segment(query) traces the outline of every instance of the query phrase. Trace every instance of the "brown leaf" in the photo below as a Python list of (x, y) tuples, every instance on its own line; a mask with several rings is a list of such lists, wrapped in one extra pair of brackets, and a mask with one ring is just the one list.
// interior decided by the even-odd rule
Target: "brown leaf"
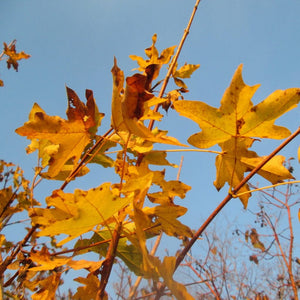
[(31, 56), (22, 51), (23, 52), (18, 53), (16, 51), (16, 44), (15, 46), (16, 41), (14, 41), (9, 45), (5, 44), (7, 43), (3, 43), (4, 45), (4, 49), (3, 53), (8, 56), (7, 63), (7, 68), (10, 69), (12, 65), (13, 67), (17, 72), (18, 70), (18, 60), (25, 59), (27, 59)]
[(136, 74), (126, 78), (126, 85), (125, 96), (122, 102), (122, 110), (124, 119), (131, 119), (135, 118), (139, 119), (143, 116), (144, 110), (144, 102), (152, 98), (154, 95), (149, 92), (145, 89), (147, 82), (147, 76), (140, 74)]

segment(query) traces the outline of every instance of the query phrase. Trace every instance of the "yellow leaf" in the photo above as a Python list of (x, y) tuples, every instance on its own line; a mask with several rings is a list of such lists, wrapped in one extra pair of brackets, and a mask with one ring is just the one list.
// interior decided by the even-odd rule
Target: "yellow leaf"
[(165, 256), (163, 262), (162, 262), (157, 258), (152, 257), (152, 262), (158, 269), (160, 275), (164, 280), (165, 283), (175, 297), (179, 300), (190, 300), (194, 299), (187, 291), (186, 287), (182, 284), (177, 282), (173, 279), (173, 274), (175, 270), (176, 259), (175, 257)]
[(163, 231), (168, 235), (177, 237), (181, 236), (188, 237), (192, 237), (192, 233), (191, 229), (176, 219), (185, 214), (187, 210), (185, 207), (174, 205), (161, 205), (145, 210), (146, 214), (151, 216), (155, 216), (156, 223), (160, 225)]
[(170, 60), (174, 53), (174, 48), (175, 50), (176, 46), (172, 46), (167, 48), (162, 51), (160, 55), (156, 47), (155, 46), (157, 40), (157, 36), (155, 33), (152, 38), (152, 45), (149, 47), (145, 49), (145, 54), (147, 55), (148, 59), (143, 59), (142, 57), (135, 55), (131, 55), (129, 56), (130, 58), (138, 63), (139, 67), (137, 70), (141, 71), (145, 71), (148, 66), (154, 64), (160, 65), (164, 64), (168, 64)]
[(169, 166), (176, 167), (178, 166), (175, 164), (170, 163), (166, 158), (167, 157), (167, 153), (164, 151), (152, 151), (150, 152), (145, 154), (144, 158), (148, 163), (156, 165), (165, 165)]
[(45, 246), (44, 246), (41, 251), (37, 252), (31, 252), (30, 254), (30, 258), (34, 263), (38, 265), (37, 267), (30, 268), (31, 271), (39, 271), (54, 270), (55, 268), (63, 266), (69, 264), (67, 263), (73, 259), (69, 257), (56, 257), (50, 256), (50, 254)]
[[(55, 177), (50, 177), (47, 172), (41, 172), (40, 175), (42, 177), (51, 180), (58, 180), (63, 181), (67, 179), (72, 171), (73, 171), (74, 166), (68, 162), (66, 162), (59, 172)], [(86, 175), (88, 172), (89, 174), (89, 168), (85, 166), (80, 169), (80, 170), (76, 175), (76, 177), (78, 177)], [(70, 180), (75, 180), (75, 178), (73, 178)]]
[(174, 72), (173, 77), (175, 78), (179, 77), (180, 78), (190, 78), (193, 72), (199, 68), (200, 66), (199, 64), (195, 65), (191, 64), (185, 64), (179, 69)]
[(52, 196), (48, 197), (46, 200), (49, 207), (44, 209), (38, 208), (32, 209), (32, 219), (33, 223), (41, 225), (41, 231), (37, 234), (40, 236), (53, 236), (61, 234), (66, 234), (69, 236), (59, 243), (59, 246), (73, 239), (82, 234), (90, 231), (97, 225), (106, 225), (106, 221), (132, 201), (130, 197), (120, 198), (111, 191), (109, 183), (105, 183), (98, 187), (87, 191), (75, 190), (74, 194), (66, 193), (60, 190), (54, 192)]
[[(216, 157), (216, 171), (217, 169), (216, 179), (214, 182), (215, 187), (219, 190), (223, 187), (227, 181), (230, 187), (235, 187), (244, 177), (244, 173), (250, 171), (249, 165), (244, 164), (241, 160), (241, 158), (250, 157), (257, 157), (256, 153), (247, 149), (253, 144), (253, 140), (245, 138), (245, 139), (240, 138), (236, 141), (233, 139), (221, 144), (220, 145), (225, 153)], [(245, 208), (247, 206), (248, 200), (251, 195), (250, 193), (239, 196)], [(239, 191), (240, 193), (249, 191), (249, 187), (246, 183)]]
[[(275, 184), (280, 182), (286, 179), (292, 179), (294, 178), (287, 168), (285, 168), (283, 164), (285, 161), (285, 157), (281, 155), (278, 155), (274, 157), (266, 164), (264, 166), (258, 173), (273, 184)], [(241, 157), (241, 162), (249, 166), (251, 170), (252, 169), (256, 167), (265, 157), (252, 157), (254, 158)]]
[(120, 131), (126, 131), (126, 127), (123, 120), (121, 105), (122, 97), (123, 97), (122, 92), (124, 84), (124, 75), (123, 71), (118, 68), (116, 58), (114, 58), (114, 65), (111, 71), (113, 79), (113, 83), (112, 102), (112, 109), (111, 124), (114, 129)]
[(100, 269), (101, 265), (102, 265), (103, 261), (99, 261), (93, 262), (95, 261), (80, 260), (76, 261), (72, 260), (69, 260), (67, 263), (67, 265), (71, 267), (71, 268), (75, 270), (86, 269), (90, 271), (91, 272), (93, 272), (99, 269)]
[(193, 120), (198, 123), (202, 131), (190, 137), (189, 142), (193, 145), (200, 148), (207, 148), (219, 143), (224, 142), (233, 137), (241, 136), (256, 137), (283, 138), (289, 135), (289, 130), (282, 127), (276, 126), (273, 124), (276, 118), (293, 108), (300, 100), (300, 89), (296, 88), (283, 91), (276, 91), (255, 107), (250, 100), (259, 86), (258, 85), (251, 87), (245, 84), (242, 78), (242, 65), (240, 65), (236, 71), (229, 87), (225, 92), (221, 101), (221, 107), (218, 109), (199, 101), (178, 101), (174, 102), (174, 107), (180, 114)]
[(185, 85), (184, 81), (178, 78), (175, 77), (173, 78), (176, 85), (182, 88), (187, 89), (188, 88), (186, 84)]
[[(296, 88), (288, 89), (284, 91), (277, 91), (273, 93), (258, 105), (254, 106), (251, 100), (259, 85), (249, 86), (244, 83), (242, 76), (242, 65), (240, 65), (236, 71), (233, 77), (230, 85), (225, 92), (221, 101), (221, 105), (219, 109), (212, 107), (201, 101), (188, 101), (180, 100), (173, 103), (175, 109), (182, 115), (193, 120), (198, 124), (202, 131), (189, 137), (188, 142), (192, 145), (199, 148), (207, 148), (219, 144), (224, 153), (216, 158), (217, 177), (214, 183), (218, 191), (227, 181), (231, 187), (235, 187), (244, 177), (244, 173), (253, 169), (261, 159), (256, 153), (248, 150), (251, 146), (256, 137), (280, 139), (288, 136), (291, 132), (286, 128), (274, 125), (275, 120), (281, 115), (294, 108), (300, 100), (300, 89)], [(273, 183), (283, 179), (292, 178), (291, 174), (282, 165), (282, 158), (277, 157), (258, 173)], [(249, 194), (240, 197), (246, 207), (249, 196)], [(250, 190), (246, 184), (239, 192), (244, 192)]]
[(32, 300), (55, 300), (56, 296), (55, 298), (56, 291), (58, 287), (61, 282), (61, 273), (55, 272), (53, 274), (46, 278), (42, 280), (38, 281), (39, 289), (39, 290), (31, 296)]
[[(100, 286), (100, 282), (97, 276), (90, 272), (86, 278), (80, 277), (79, 277), (73, 280), (83, 284), (84, 284), (84, 286), (78, 287), (73, 299), (76, 300), (92, 300), (97, 299), (97, 294), (99, 290)], [(106, 297), (104, 300), (109, 298)]]
[(81, 102), (75, 92), (67, 87), (68, 103), (69, 103), (67, 112), (68, 120), (65, 120), (57, 116), (49, 116), (35, 103), (29, 115), (29, 121), (15, 131), (20, 135), (25, 136), (29, 139), (34, 140), (39, 140), (40, 144), (36, 141), (26, 149), (30, 152), (37, 148), (39, 149), (39, 157), (42, 158), (42, 165), (44, 166), (49, 163), (48, 171), (46, 175), (51, 178), (56, 177), (62, 169), (64, 165), (68, 160), (72, 160), (73, 166), (77, 163), (83, 151), (94, 135), (96, 128), (100, 123), (103, 115), (99, 113), (97, 108), (91, 91), (86, 90), (87, 104), (85, 105)]

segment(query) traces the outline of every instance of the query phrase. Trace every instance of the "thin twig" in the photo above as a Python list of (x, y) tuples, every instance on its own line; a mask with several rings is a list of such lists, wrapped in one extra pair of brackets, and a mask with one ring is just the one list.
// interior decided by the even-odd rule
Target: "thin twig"
[[(193, 20), (199, 4), (201, 0), (197, 0), (195, 4), (191, 15), (187, 26), (182, 37), (176, 52), (173, 58), (170, 66), (167, 73), (162, 85), (158, 98), (162, 98), (172, 74), (177, 61), (182, 49), (185, 41), (189, 33)], [(150, 120), (148, 127), (151, 131), (152, 129), (154, 124), (154, 120)], [(159, 105), (156, 105), (154, 111), (158, 111)]]

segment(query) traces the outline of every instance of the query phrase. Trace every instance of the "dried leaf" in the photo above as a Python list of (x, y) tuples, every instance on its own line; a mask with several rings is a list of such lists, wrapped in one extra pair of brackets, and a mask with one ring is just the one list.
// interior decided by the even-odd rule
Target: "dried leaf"
[(10, 69), (12, 65), (13, 67), (17, 72), (18, 70), (18, 60), (25, 59), (27, 59), (31, 56), (22, 51), (23, 52), (18, 53), (16, 51), (16, 47), (15, 42), (17, 41), (15, 41), (8, 45), (6, 43), (2, 43), (4, 44), (4, 48), (3, 53), (8, 56), (7, 63), (7, 68)]

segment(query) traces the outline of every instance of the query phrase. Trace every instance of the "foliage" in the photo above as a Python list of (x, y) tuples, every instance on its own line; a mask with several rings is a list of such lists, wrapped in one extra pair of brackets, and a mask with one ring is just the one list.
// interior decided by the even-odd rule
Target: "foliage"
[[(7, 68), (10, 69), (11, 67), (12, 66), (15, 71), (18, 71), (18, 67), (19, 65), (18, 61), (23, 59), (27, 59), (31, 56), (22, 51), (18, 53), (17, 54), (16, 47), (16, 40), (13, 40), (8, 46), (5, 42), (3, 43), (4, 47), (3, 51), (0, 54), (0, 61), (5, 59), (7, 64)], [(0, 87), (4, 86), (4, 82), (0, 79)]]
[[(49, 116), (36, 102), (30, 112), (28, 121), (15, 132), (30, 140), (26, 153), (38, 152), (38, 165), (35, 169), (35, 177), (30, 185), (23, 177), (20, 169), (5, 171), (13, 165), (2, 162), (1, 169), (4, 185), (1, 191), (1, 229), (5, 227), (9, 219), (22, 210), (27, 212), (32, 224), (27, 234), (16, 246), (6, 240), (5, 234), (1, 235), (2, 264), (0, 268), (3, 290), (7, 297), (11, 297), (9, 288), (16, 277), (19, 283), (14, 294), (22, 300), (30, 290), (33, 299), (54, 299), (57, 290), (62, 283), (62, 276), (70, 270), (87, 270), (87, 276), (74, 279), (81, 285), (72, 297), (76, 299), (108, 299), (106, 288), (116, 256), (135, 274), (158, 283), (157, 296), (163, 295), (166, 286), (177, 299), (193, 299), (184, 285), (173, 278), (174, 272), (213, 217), (195, 233), (178, 219), (188, 210), (176, 202), (178, 197), (184, 199), (191, 187), (179, 180), (166, 180), (164, 167), (178, 167), (167, 160), (167, 151), (161, 150), (163, 146), (184, 147), (208, 148), (217, 144), (221, 149), (216, 158), (216, 174), (215, 186), (219, 191), (227, 182), (230, 188), (227, 198), (223, 200), (224, 205), (234, 197), (238, 197), (246, 209), (251, 194), (245, 173), (258, 174), (274, 184), (293, 178), (289, 169), (284, 166), (285, 157), (274, 152), (268, 156), (259, 156), (256, 152), (249, 150), (256, 140), (265, 138), (278, 139), (288, 138), (287, 142), (299, 134), (299, 130), (291, 136), (289, 129), (273, 124), (281, 115), (296, 107), (300, 99), (300, 88), (293, 88), (282, 91), (276, 91), (254, 107), (251, 99), (258, 87), (245, 85), (242, 76), (242, 66), (238, 67), (228, 88), (223, 96), (219, 110), (203, 102), (183, 100), (183, 94), (188, 92), (185, 81), (200, 65), (188, 64), (178, 67), (177, 60), (181, 47), (175, 52), (175, 45), (165, 49), (159, 54), (156, 46), (157, 36), (153, 35), (151, 46), (145, 50), (146, 58), (134, 55), (129, 56), (138, 63), (138, 73), (125, 78), (123, 71), (118, 67), (116, 57), (111, 71), (113, 81), (112, 94), (111, 127), (105, 134), (99, 134), (104, 113), (99, 112), (92, 90), (86, 90), (86, 103), (82, 102), (74, 90), (67, 87), (68, 106), (66, 119), (56, 116)], [(188, 139), (189, 146), (168, 135), (166, 130), (153, 127), (154, 122), (160, 121), (168, 115), (158, 112), (160, 106), (167, 111), (170, 107), (182, 115), (196, 122), (202, 131), (191, 135)], [(98, 187), (87, 190), (77, 188), (73, 193), (63, 191), (69, 182), (80, 176), (88, 176), (90, 163), (106, 168), (110, 166), (121, 179), (117, 182), (101, 182)], [(167, 256), (161, 259), (149, 250), (147, 241), (162, 233), (183, 241), (183, 249), (178, 256)], [(59, 180), (63, 182), (61, 187), (46, 198), (45, 203), (34, 200), (34, 190), (37, 180)], [(30, 57), (22, 52), (17, 54), (14, 46), (5, 46), (4, 54), (8, 56), (8, 67), (12, 66), (17, 70), (17, 60)], [(247, 236), (254, 247), (264, 251), (265, 247), (253, 229)], [(79, 256), (90, 251), (97, 255), (97, 259), (88, 261)], [(164, 92), (170, 77), (175, 81), (176, 89)], [(168, 70), (168, 75), (163, 79), (158, 78), (163, 67)], [(15, 182), (8, 186), (10, 176), (16, 177)], [(15, 275), (9, 276), (7, 270), (16, 270)], [(161, 85), (161, 91), (156, 95), (155, 88)]]

